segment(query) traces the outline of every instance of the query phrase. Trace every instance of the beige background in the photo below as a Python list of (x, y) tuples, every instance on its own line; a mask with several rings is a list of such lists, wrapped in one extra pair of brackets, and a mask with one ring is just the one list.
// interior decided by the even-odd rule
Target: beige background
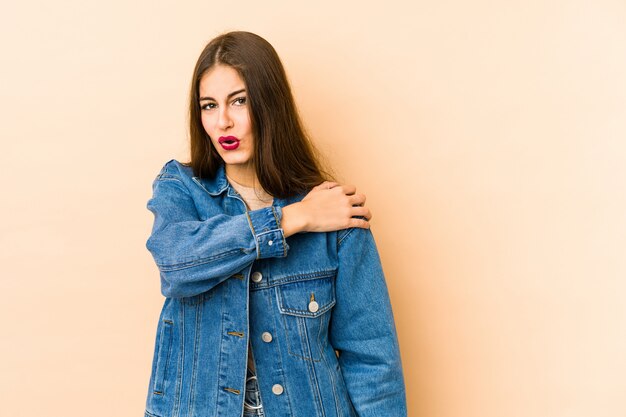
[(341, 178), (365, 192), (374, 215), (372, 224), (387, 277), (399, 331), (411, 417), (616, 417), (626, 415), (626, 282), (626, 174), (626, 5), (622, 0), (488, 1), (321, 1), (299, 4), (272, 1), (200, 2), (59, 0), (4, 4), (0, 18), (1, 152), (0, 258), (1, 272), (0, 414), (4, 416), (142, 416), (161, 302), (157, 269), (144, 246), (153, 217), (145, 208), (154, 176), (166, 160), (187, 157), (185, 110), (188, 83), (195, 60), (206, 41), (223, 31), (241, 28), (259, 33), (273, 44), (285, 62), (306, 125)]

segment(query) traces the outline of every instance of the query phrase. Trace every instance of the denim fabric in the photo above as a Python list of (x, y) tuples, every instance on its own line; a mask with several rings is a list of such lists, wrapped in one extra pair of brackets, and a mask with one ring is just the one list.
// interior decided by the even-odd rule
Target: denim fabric
[(273, 206), (247, 212), (244, 202), (226, 179), (223, 165), (212, 179), (194, 177), (191, 168), (173, 160), (166, 163), (153, 182), (153, 195), (146, 206), (155, 215), (152, 231), (146, 243), (158, 268), (164, 302), (158, 321), (145, 415), (160, 417), (204, 417), (243, 416), (246, 393), (248, 342), (254, 353), (258, 386), (264, 413), (270, 417), (359, 417), (406, 416), (405, 388), (394, 320), (377, 248), (370, 229), (351, 228), (329, 233), (299, 233), (285, 238), (280, 227), (283, 206), (302, 200), (304, 195), (274, 199)]

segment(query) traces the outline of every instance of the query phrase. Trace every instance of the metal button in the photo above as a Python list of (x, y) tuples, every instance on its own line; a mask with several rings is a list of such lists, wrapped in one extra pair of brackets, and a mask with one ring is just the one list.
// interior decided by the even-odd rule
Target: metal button
[(281, 395), (284, 391), (284, 390), (283, 386), (279, 384), (274, 384), (272, 388), (272, 392), (276, 395)]
[(262, 279), (262, 274), (259, 272), (257, 271), (253, 273), (251, 277), (252, 281), (256, 283), (260, 282)]
[(263, 341), (267, 343), (271, 342), (273, 338), (271, 334), (272, 333), (267, 332), (263, 332), (261, 337)]
[(273, 244), (273, 240), (269, 240), (268, 243), (269, 246), (272, 246)]
[(318, 311), (319, 309), (319, 304), (315, 301), (311, 301), (308, 305), (308, 307), (309, 311), (314, 313)]

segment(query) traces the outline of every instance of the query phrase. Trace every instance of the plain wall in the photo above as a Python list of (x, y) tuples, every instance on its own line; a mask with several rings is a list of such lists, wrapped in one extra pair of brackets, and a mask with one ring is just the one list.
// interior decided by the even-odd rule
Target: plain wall
[(316, 143), (340, 177), (366, 194), (374, 216), (371, 223), (385, 270), (399, 333), (411, 417), (610, 417), (626, 415), (626, 281), (626, 80), (626, 4), (622, 1), (396, 1), (238, 2), (84, 1), (5, 3), (0, 19), (1, 117), (0, 287), (2, 327), (0, 349), (0, 413), (4, 416), (140, 416), (144, 408), (158, 316), (163, 302), (157, 270), (145, 246), (153, 219), (146, 207), (153, 179), (167, 159), (187, 159), (186, 96), (193, 65), (204, 44), (216, 34), (235, 29), (254, 31), (272, 42), (284, 61), (305, 123)]

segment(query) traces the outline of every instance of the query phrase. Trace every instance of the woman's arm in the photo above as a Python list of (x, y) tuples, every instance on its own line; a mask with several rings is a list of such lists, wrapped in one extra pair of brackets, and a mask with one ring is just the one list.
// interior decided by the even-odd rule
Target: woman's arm
[(368, 222), (360, 219), (350, 219), (351, 215), (364, 215), (370, 218), (369, 209), (359, 206), (351, 206), (365, 203), (365, 196), (356, 194), (355, 186), (340, 186), (335, 183), (323, 183), (316, 187), (300, 202), (282, 208), (277, 206), (267, 207), (233, 216), (220, 214), (205, 220), (200, 219), (193, 200), (182, 180), (174, 174), (162, 171), (153, 183), (153, 195), (146, 206), (155, 215), (152, 232), (146, 243), (160, 271), (162, 294), (167, 297), (188, 297), (207, 291), (240, 271), (257, 259), (287, 256), (289, 247), (285, 239), (289, 235), (303, 231), (325, 231), (336, 230), (352, 226), (368, 227)]
[(272, 257), (283, 257), (287, 255), (288, 247), (280, 225), (282, 215), (280, 207), (267, 207), (233, 216), (222, 214), (216, 215), (204, 220), (200, 220), (193, 200), (183, 182), (173, 175), (162, 174), (153, 182), (153, 195), (146, 206), (155, 215), (151, 234), (146, 243), (146, 247), (151, 253), (160, 271), (162, 294), (167, 297), (184, 297), (196, 295), (209, 290), (224, 280), (239, 272), (256, 259)]
[[(314, 187), (300, 202), (289, 205), (282, 209), (282, 219), (281, 226), (286, 237), (299, 232), (323, 232), (334, 231), (353, 227), (368, 228), (371, 215), (369, 209), (363, 206), (366, 199), (365, 194), (357, 194), (355, 185), (340, 185), (334, 182), (326, 181)], [(362, 216), (365, 218), (358, 218), (354, 216)]]
[(407, 416), (404, 382), (400, 355), (393, 315), (383, 272), (373, 235), (369, 229), (349, 229), (338, 234), (338, 247), (339, 265), (336, 280), (336, 304), (333, 309), (329, 331), (330, 343), (339, 353), (338, 361), (352, 402), (359, 417), (375, 417), (384, 416), (403, 417)]

